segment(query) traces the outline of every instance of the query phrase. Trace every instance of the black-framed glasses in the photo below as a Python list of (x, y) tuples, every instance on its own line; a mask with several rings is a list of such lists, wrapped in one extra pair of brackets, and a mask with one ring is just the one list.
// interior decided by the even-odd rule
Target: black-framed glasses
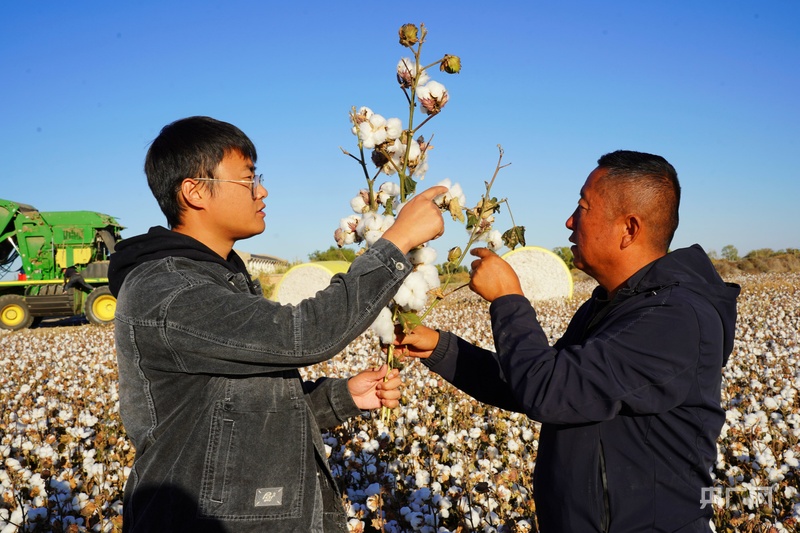
[(259, 175), (254, 175), (251, 179), (233, 180), (213, 178), (194, 178), (195, 180), (200, 181), (210, 181), (227, 182), (236, 183), (249, 186), (251, 190), (251, 195), (254, 200), (257, 198), (257, 189), (262, 183), (263, 174), (257, 174)]

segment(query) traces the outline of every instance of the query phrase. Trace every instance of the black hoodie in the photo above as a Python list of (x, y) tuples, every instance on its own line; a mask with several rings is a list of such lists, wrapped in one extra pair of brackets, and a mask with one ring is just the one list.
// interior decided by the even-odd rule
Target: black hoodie
[(168, 257), (182, 257), (194, 260), (218, 263), (224, 266), (235, 274), (244, 274), (252, 292), (256, 293), (244, 263), (238, 255), (232, 250), (227, 259), (224, 259), (201, 242), (189, 236), (158, 226), (153, 226), (147, 233), (126, 239), (117, 244), (115, 253), (111, 255), (108, 275), (109, 279), (109, 287), (113, 295), (117, 297), (127, 275), (138, 266), (143, 263)]

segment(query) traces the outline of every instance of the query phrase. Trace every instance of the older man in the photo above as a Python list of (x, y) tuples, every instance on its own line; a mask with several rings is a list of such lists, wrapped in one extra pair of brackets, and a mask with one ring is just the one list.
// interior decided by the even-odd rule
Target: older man
[(576, 313), (563, 336), (551, 348), (529, 301), (524, 297), (517, 276), (505, 261), (486, 249), (475, 250), (471, 288), (489, 302), (496, 353), (478, 348), (454, 335), (421, 327), (398, 341), (439, 375), (481, 401), (521, 412), (542, 423), (534, 485), (537, 516), (543, 532), (710, 532), (711, 507), (703, 504), (703, 488), (711, 486), (710, 470), (716, 457), (716, 442), (725, 417), (720, 405), (721, 370), (732, 350), (739, 286), (724, 283), (699, 245), (667, 253), (677, 226), (680, 188), (675, 169), (661, 156), (621, 150), (601, 157), (583, 186), (577, 208), (567, 220), (575, 266), (595, 278), (600, 285)]

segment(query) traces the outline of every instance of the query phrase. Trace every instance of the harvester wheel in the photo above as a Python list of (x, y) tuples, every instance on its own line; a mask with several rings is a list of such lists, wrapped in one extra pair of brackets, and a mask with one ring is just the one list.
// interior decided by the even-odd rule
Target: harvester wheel
[(19, 295), (8, 295), (0, 296), (0, 328), (13, 331), (27, 328), (31, 326), (33, 319), (29, 308), (24, 298)]
[(110, 289), (106, 286), (102, 286), (93, 290), (88, 296), (85, 301), (84, 310), (86, 317), (92, 324), (105, 325), (113, 323), (116, 307), (116, 298), (111, 294)]

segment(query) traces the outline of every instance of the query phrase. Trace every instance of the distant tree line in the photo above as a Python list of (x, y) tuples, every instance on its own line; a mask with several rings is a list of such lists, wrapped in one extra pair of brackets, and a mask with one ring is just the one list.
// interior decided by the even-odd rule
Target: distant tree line
[[(763, 248), (750, 251), (742, 258), (736, 247), (731, 243), (722, 248), (720, 253), (709, 251), (708, 255), (721, 275), (729, 275), (737, 273), (782, 272), (800, 272), (800, 248), (788, 248), (775, 251), (769, 248)], [(322, 261), (345, 261), (352, 262), (357, 254), (351, 249), (332, 246), (326, 250), (312, 252), (308, 257), (311, 262)], [(560, 257), (571, 271), (575, 271), (573, 254), (570, 247), (563, 246), (551, 249), (555, 254)], [(455, 274), (465, 274), (469, 271), (466, 265), (455, 267), (447, 263), (436, 265), (440, 275)]]
[(744, 257), (740, 256), (736, 247), (730, 244), (723, 247), (719, 255), (713, 250), (708, 252), (709, 257), (722, 276), (738, 273), (783, 272), (800, 272), (800, 249), (794, 248), (788, 248), (776, 251), (769, 248), (763, 248), (750, 251)]

